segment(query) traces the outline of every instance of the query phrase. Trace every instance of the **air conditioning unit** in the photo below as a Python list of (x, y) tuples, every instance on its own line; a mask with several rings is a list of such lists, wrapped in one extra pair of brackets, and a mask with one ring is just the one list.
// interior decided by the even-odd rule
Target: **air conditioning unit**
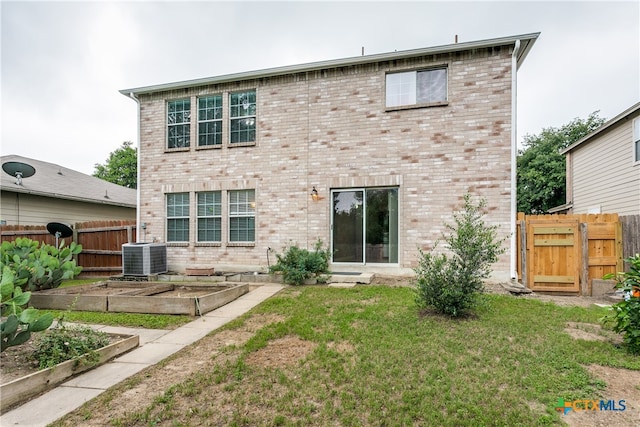
[(166, 248), (166, 244), (160, 243), (128, 243), (122, 245), (123, 275), (144, 276), (158, 274), (167, 272)]

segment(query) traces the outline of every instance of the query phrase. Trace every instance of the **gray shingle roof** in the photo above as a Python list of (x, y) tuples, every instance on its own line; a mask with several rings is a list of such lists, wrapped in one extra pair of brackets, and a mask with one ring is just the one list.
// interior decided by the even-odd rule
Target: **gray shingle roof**
[(517, 55), (517, 67), (519, 67), (529, 52), (540, 33), (530, 33), (521, 35), (445, 45), (425, 48), (393, 52), (341, 59), (287, 66), (239, 73), (150, 86), (119, 90), (125, 96), (146, 94), (206, 85), (232, 82), (283, 75), (362, 64), (439, 54), (508, 45), (513, 45), (516, 41), (520, 41), (521, 45)]
[(32, 177), (24, 178), (21, 185), (16, 185), (16, 178), (0, 170), (0, 190), (3, 191), (24, 193), (48, 197), (86, 202), (135, 208), (137, 199), (136, 190), (117, 185), (58, 165), (16, 155), (8, 155), (0, 157), (0, 164), (7, 162), (19, 162), (31, 165), (36, 171)]

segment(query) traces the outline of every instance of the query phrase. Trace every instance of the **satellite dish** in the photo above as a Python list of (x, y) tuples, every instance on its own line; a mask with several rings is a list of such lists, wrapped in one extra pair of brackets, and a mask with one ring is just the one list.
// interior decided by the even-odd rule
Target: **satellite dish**
[(72, 228), (68, 225), (63, 223), (55, 222), (49, 222), (46, 227), (49, 233), (55, 236), (56, 240), (56, 248), (58, 248), (58, 241), (61, 236), (63, 238), (72, 236), (73, 232)]
[(22, 185), (22, 179), (30, 177), (34, 175), (36, 171), (35, 168), (28, 164), (20, 162), (14, 162), (10, 161), (2, 164), (2, 169), (8, 174), (16, 178), (16, 185)]

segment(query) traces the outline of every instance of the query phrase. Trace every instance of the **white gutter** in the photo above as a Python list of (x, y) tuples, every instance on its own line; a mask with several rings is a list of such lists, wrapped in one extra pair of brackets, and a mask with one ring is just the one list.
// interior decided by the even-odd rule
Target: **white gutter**
[(515, 42), (514, 49), (512, 55), (512, 76), (511, 99), (512, 117), (511, 140), (511, 221), (510, 256), (510, 261), (511, 279), (517, 281), (517, 261), (516, 254), (517, 250), (516, 231), (517, 199), (517, 106), (517, 57), (520, 47), (520, 41), (518, 38)]
[(141, 155), (140, 154), (140, 147), (141, 143), (140, 138), (140, 102), (133, 92), (129, 92), (129, 97), (135, 101), (137, 105), (137, 120), (136, 124), (137, 130), (137, 174), (136, 197), (136, 242), (141, 242), (140, 238), (141, 232), (141, 211), (140, 207), (141, 191), (141, 179), (140, 175), (141, 171), (140, 162)]

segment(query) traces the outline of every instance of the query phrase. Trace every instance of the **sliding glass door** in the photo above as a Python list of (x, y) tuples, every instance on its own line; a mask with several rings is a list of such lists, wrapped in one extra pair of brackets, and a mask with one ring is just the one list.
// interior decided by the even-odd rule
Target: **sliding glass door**
[(332, 190), (332, 250), (334, 263), (398, 263), (398, 188), (366, 188), (364, 189)]

